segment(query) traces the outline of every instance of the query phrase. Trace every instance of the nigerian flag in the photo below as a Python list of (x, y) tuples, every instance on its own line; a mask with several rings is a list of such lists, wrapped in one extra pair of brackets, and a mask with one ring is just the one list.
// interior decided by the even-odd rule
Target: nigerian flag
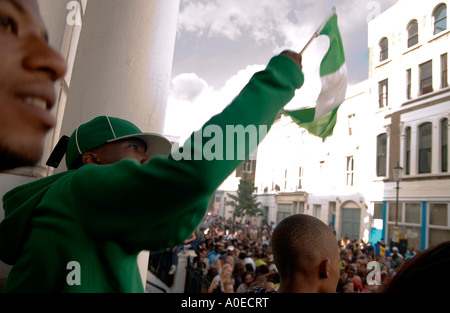
[(344, 102), (347, 86), (347, 72), (343, 47), (342, 40), (337, 23), (337, 16), (334, 9), (332, 14), (322, 25), (315, 34), (315, 38), (319, 35), (327, 35), (330, 41), (329, 48), (322, 61), (320, 67), (320, 75), (322, 84), (322, 88), (314, 108), (310, 108), (295, 110), (284, 110), (283, 112), (287, 114), (300, 126), (306, 129), (311, 133), (322, 138), (325, 138), (333, 133), (337, 118), (337, 112), (340, 105)]

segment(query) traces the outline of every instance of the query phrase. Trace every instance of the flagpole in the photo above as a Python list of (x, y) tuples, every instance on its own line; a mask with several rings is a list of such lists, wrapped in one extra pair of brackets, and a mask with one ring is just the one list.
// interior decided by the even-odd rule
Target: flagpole
[(326, 23), (336, 11), (336, 7), (333, 7), (331, 12), (327, 17), (322, 23), (317, 30), (310, 39), (302, 50), (301, 49), (300, 55), (302, 55), (306, 49), (312, 42), (315, 38), (319, 36), (320, 33), (324, 27)]

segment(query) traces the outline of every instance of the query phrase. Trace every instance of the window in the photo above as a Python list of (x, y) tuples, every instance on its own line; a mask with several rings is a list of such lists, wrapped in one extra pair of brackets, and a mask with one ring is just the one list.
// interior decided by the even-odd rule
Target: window
[(419, 203), (405, 203), (405, 223), (409, 223), (420, 224), (421, 222), (421, 204)]
[(440, 56), (442, 57), (440, 59), (441, 63), (441, 88), (445, 88), (448, 87), (448, 68), (447, 64), (448, 60), (447, 53), (446, 53)]
[(269, 206), (264, 206), (262, 207), (263, 213), (263, 220), (268, 220), (269, 212)]
[(284, 190), (287, 190), (288, 184), (288, 171), (289, 170), (285, 169), (284, 178)]
[(317, 219), (321, 219), (321, 205), (314, 204), (313, 207), (313, 213), (314, 217), (319, 218)]
[(447, 20), (446, 9), (446, 5), (442, 3), (443, 4), (438, 5), (433, 14), (434, 26), (434, 33), (435, 35), (447, 29)]
[(397, 202), (388, 202), (388, 210), (387, 214), (388, 218), (388, 234), (392, 234), (392, 229), (397, 222), (398, 226), (397, 227), (401, 234), (402, 234), (402, 238), (406, 238), (408, 241), (408, 247), (420, 250), (421, 244), (421, 218), (422, 206), (420, 202), (398, 202), (398, 212), (397, 209)]
[(354, 123), (355, 119), (355, 113), (348, 115), (348, 126), (349, 136), (352, 136), (353, 132)]
[(419, 36), (418, 35), (418, 25), (417, 20), (413, 20), (408, 24), (407, 28), (408, 34), (408, 48), (413, 46), (417, 44)]
[(428, 122), (419, 126), (419, 173), (431, 173), (432, 141), (432, 123)]
[(440, 166), (441, 172), (447, 172), (448, 170), (448, 119), (446, 118), (440, 122), (440, 158), (441, 158), (440, 162)]
[(379, 95), (379, 108), (382, 108), (388, 106), (388, 79), (384, 79), (386, 80), (381, 81), (378, 83)]
[(374, 210), (373, 219), (383, 219), (383, 204), (381, 203), (374, 203)]
[(421, 225), (421, 207), (422, 207), (420, 202), (398, 202), (398, 220), (397, 217), (397, 202), (389, 202), (388, 222), (397, 222), (402, 224), (406, 223), (411, 224), (416, 224)]
[(246, 159), (243, 164), (243, 172), (251, 173), (252, 171), (252, 160), (248, 159)]
[(297, 189), (302, 189), (302, 183), (303, 171), (302, 167), (299, 167), (298, 176), (298, 184)]
[(353, 186), (353, 177), (354, 165), (354, 161), (353, 156), (349, 156), (345, 159), (347, 159), (346, 181), (346, 186)]
[(410, 166), (411, 155), (411, 127), (407, 127), (405, 130), (405, 174), (407, 175), (411, 174), (410, 173), (411, 164)]
[(448, 203), (430, 203), (429, 214), (429, 231), (428, 236), (429, 240), (427, 245), (430, 246), (446, 241), (450, 241), (450, 230), (448, 208)]
[(412, 97), (411, 96), (411, 69), (408, 69), (406, 72), (406, 96), (409, 101)]
[(387, 137), (386, 133), (377, 136), (377, 159), (376, 166), (377, 176), (380, 177), (386, 176), (386, 159), (387, 141)]
[(335, 226), (336, 218), (336, 202), (329, 202), (328, 207), (328, 223), (329, 225), (334, 227)]
[(381, 39), (379, 43), (380, 50), (380, 54), (379, 61), (381, 62), (387, 59), (388, 59), (388, 39), (385, 37)]
[(277, 224), (281, 222), (283, 219), (292, 215), (293, 205), (293, 203), (280, 203), (278, 204), (277, 219)]
[(402, 223), (403, 219), (403, 208), (402, 210), (403, 203), (398, 203), (398, 212), (397, 209), (397, 203), (395, 202), (390, 202), (388, 208), (389, 208), (388, 213), (388, 221), (391, 222), (397, 222)]
[(443, 203), (430, 203), (430, 207), (429, 224), (435, 226), (447, 226), (448, 220), (448, 213), (447, 204)]
[(303, 202), (298, 202), (298, 213), (300, 214), (304, 214), (305, 212), (304, 213), (305, 209), (304, 211), (305, 203)]
[(423, 95), (433, 91), (432, 82), (432, 62), (431, 60), (427, 62), (420, 65), (419, 64), (420, 80), (420, 95)]

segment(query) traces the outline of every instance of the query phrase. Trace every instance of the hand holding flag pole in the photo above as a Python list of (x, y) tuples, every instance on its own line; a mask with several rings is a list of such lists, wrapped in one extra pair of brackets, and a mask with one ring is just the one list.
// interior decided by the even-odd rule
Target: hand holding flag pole
[(320, 137), (325, 138), (331, 135), (337, 120), (337, 110), (344, 100), (347, 87), (347, 72), (344, 52), (341, 35), (338, 28), (337, 21), (336, 9), (334, 6), (331, 12), (317, 30), (299, 54), (302, 55), (306, 49), (317, 36), (322, 35), (327, 35), (331, 41), (328, 50), (323, 59), (320, 66), (320, 74), (322, 85), (322, 90), (316, 102), (316, 106), (312, 108), (306, 108), (295, 110), (283, 110), (283, 112), (291, 117), (293, 121), (301, 127), (306, 129), (312, 134)]

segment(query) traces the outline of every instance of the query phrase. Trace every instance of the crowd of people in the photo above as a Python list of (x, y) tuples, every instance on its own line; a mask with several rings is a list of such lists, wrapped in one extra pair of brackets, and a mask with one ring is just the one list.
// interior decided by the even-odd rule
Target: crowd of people
[[(193, 261), (193, 265), (201, 272), (210, 284), (208, 289), (209, 293), (244, 293), (260, 288), (269, 291), (277, 291), (280, 284), (280, 277), (274, 261), (270, 243), (275, 225), (274, 223), (257, 226), (249, 222), (242, 223), (216, 216), (207, 216), (195, 235), (187, 242), (188, 248), (196, 250), (196, 256)], [(336, 241), (340, 254), (339, 269), (341, 274), (335, 291), (339, 293), (370, 293), (379, 292), (383, 286), (390, 281), (407, 259), (415, 255), (414, 249), (403, 256), (396, 247), (389, 250), (382, 240), (374, 245), (362, 240), (349, 239), (345, 235)]]

